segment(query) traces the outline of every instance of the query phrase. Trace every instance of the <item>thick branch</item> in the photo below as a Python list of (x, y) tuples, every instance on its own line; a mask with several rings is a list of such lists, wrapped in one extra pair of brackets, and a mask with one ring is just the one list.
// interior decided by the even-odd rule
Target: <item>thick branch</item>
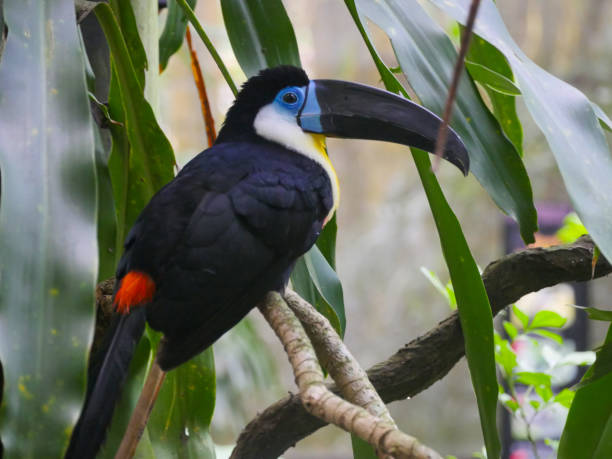
[[(306, 410), (317, 417), (341, 427), (373, 445), (381, 458), (414, 459), (441, 458), (438, 454), (421, 444), (415, 439), (399, 431), (396, 426), (341, 398), (327, 389), (324, 383), (324, 377), (313, 347), (302, 325), (278, 293), (269, 293), (264, 301), (258, 307), (283, 344), (293, 369), (301, 400)], [(289, 292), (295, 307), (305, 317), (311, 319), (315, 317)], [(250, 456), (250, 451), (235, 449), (232, 458), (241, 458)], [(334, 330), (329, 327), (334, 335)]]
[[(584, 237), (572, 244), (545, 249), (530, 249), (505, 256), (490, 264), (482, 275), (494, 315), (526, 294), (560, 283), (591, 280), (593, 244), (589, 237)], [(436, 327), (408, 344), (388, 359), (372, 367), (368, 372), (371, 382), (386, 403), (415, 395), (446, 375), (464, 354), (464, 345), (458, 315), (453, 313)], [(247, 458), (276, 458), (287, 449), (325, 424), (305, 411), (297, 395), (291, 394), (269, 407), (248, 424), (238, 439), (237, 446), (248, 445), (249, 455), (241, 456)], [(601, 255), (594, 270), (594, 279), (612, 273), (612, 266)]]

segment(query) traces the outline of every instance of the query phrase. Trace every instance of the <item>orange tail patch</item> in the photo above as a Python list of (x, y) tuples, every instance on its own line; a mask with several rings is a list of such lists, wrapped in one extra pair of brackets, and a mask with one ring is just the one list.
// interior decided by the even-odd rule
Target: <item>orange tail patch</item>
[(152, 301), (156, 288), (155, 283), (151, 277), (146, 273), (135, 271), (130, 271), (125, 275), (121, 281), (121, 285), (115, 296), (114, 302), (117, 312), (124, 314), (130, 313), (130, 308)]

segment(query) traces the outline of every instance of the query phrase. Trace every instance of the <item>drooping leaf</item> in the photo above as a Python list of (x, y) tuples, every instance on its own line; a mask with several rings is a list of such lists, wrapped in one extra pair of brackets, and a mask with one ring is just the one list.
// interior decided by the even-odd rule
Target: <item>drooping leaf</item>
[[(593, 105), (579, 90), (555, 77), (538, 66), (525, 55), (512, 38), (504, 23), (493, 1), (483, 0), (474, 27), (474, 32), (492, 44), (506, 56), (523, 94), (527, 108), (545, 136), (558, 164), (563, 179), (576, 211), (599, 248), (608, 259), (612, 259), (612, 199), (612, 155)], [(466, 20), (470, 0), (429, 0), (460, 23)]]
[[(165, 69), (171, 56), (179, 50), (183, 42), (186, 30), (188, 20), (184, 13), (182, 8), (177, 4), (175, 0), (169, 0), (167, 7), (168, 11), (164, 28), (159, 41), (159, 58), (160, 72)], [(195, 7), (197, 0), (187, 0), (187, 4), (193, 9)]]
[(294, 31), (281, 0), (221, 0), (223, 16), (230, 41), (236, 57), (247, 77), (257, 74), (261, 69), (281, 65), (291, 65), (301, 67), (298, 49)]
[[(503, 134), (498, 122), (485, 105), (468, 73), (463, 70), (450, 124), (462, 138), (470, 155), (470, 170), (499, 207), (518, 222), (523, 240), (528, 243), (534, 241), (533, 234), (537, 228), (537, 215), (534, 207), (530, 182), (520, 156), (514, 146)], [(397, 59), (411, 86), (424, 106), (438, 114), (442, 113), (457, 56), (457, 52), (442, 28), (426, 13), (416, 0), (355, 0), (362, 24), (366, 17), (383, 29), (390, 39)]]
[(93, 127), (86, 87), (83, 55), (80, 47), (73, 0), (59, 0), (44, 6), (32, 1), (4, 2), (4, 19), (10, 30), (0, 68), (0, 168), (2, 172), (0, 222), (0, 352), (4, 376), (4, 389), (0, 432), (6, 456), (24, 458), (61, 457), (83, 398), (87, 351), (93, 332), (95, 280), (97, 276), (98, 252), (96, 240), (96, 186)]
[[(516, 108), (516, 97), (506, 95), (492, 89), (487, 86), (485, 89), (491, 102), (494, 114), (504, 132), (508, 138), (513, 144), (521, 156), (523, 155), (523, 134), (522, 125), (518, 116)], [(503, 54), (485, 40), (477, 36), (473, 36), (471, 42), (466, 58), (489, 69), (513, 82), (514, 78), (512, 70)]]
[[(458, 306), (466, 350), (466, 355), (477, 400), (483, 434), (489, 457), (499, 457), (500, 445), (496, 426), (497, 384), (495, 369), (493, 324), (489, 301), (477, 266), (472, 256), (459, 223), (447, 202), (436, 178), (431, 169), (431, 163), (426, 153), (412, 148), (412, 154), (429, 202), (440, 239), (443, 254), (448, 267)], [(344, 0), (364, 39), (380, 72), (382, 80), (388, 90), (407, 94), (390, 70), (383, 63), (372, 44), (361, 20), (354, 0)], [(395, 46), (399, 46), (400, 42), (393, 42)]]

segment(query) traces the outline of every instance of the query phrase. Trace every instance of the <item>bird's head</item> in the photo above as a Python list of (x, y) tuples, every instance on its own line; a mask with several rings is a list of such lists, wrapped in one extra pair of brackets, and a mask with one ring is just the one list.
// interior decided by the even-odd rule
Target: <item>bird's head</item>
[[(387, 141), (419, 148), (433, 153), (441, 121), (437, 115), (405, 98), (384, 90), (356, 83), (337, 80), (310, 80), (302, 69), (289, 66), (282, 66), (264, 70), (245, 83), (228, 113), (223, 127), (219, 134), (218, 142), (242, 139), (246, 136), (258, 136), (284, 145), (298, 151), (302, 150), (302, 145), (319, 136)], [(453, 129), (449, 128), (443, 158), (454, 164), (467, 176), (469, 169), (469, 158), (465, 146)]]

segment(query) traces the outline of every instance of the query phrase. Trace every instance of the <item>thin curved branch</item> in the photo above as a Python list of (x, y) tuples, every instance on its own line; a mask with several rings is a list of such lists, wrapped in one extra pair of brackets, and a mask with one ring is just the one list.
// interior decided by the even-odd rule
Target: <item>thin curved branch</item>
[[(592, 273), (593, 243), (589, 237), (584, 237), (572, 244), (543, 249), (529, 249), (502, 257), (488, 266), (482, 276), (494, 314), (528, 293), (561, 283), (585, 281), (612, 273), (612, 266), (601, 255)], [(409, 343), (385, 361), (373, 366), (368, 372), (371, 382), (386, 403), (415, 395), (446, 375), (464, 354), (464, 344), (458, 316), (456, 311), (430, 331)], [(240, 458), (275, 458), (297, 442), (326, 424), (322, 421), (308, 414), (302, 406), (299, 396), (290, 394), (263, 411), (247, 425), (237, 440), (236, 450), (244, 451)], [(334, 386), (330, 386), (331, 391), (338, 391)]]

